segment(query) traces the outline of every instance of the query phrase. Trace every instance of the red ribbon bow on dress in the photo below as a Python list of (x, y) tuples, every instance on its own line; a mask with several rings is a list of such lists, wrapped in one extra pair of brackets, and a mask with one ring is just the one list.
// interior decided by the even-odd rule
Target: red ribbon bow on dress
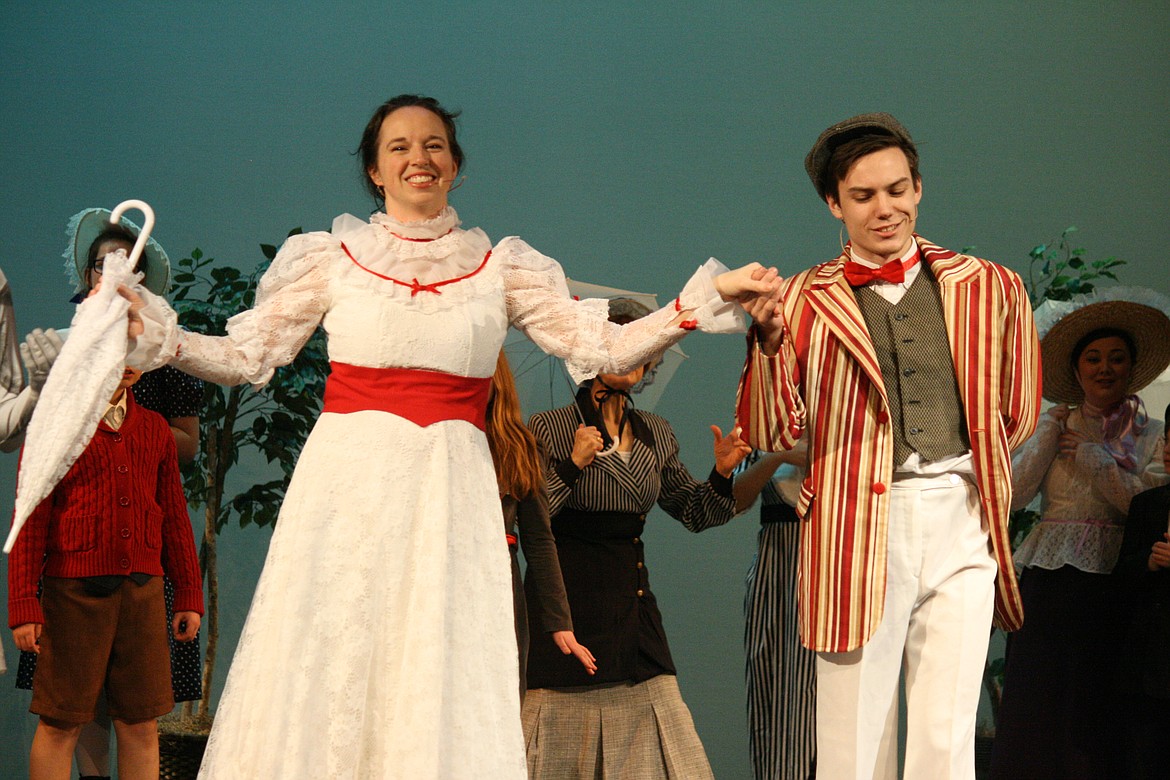
[(899, 260), (891, 260), (877, 268), (873, 268), (854, 261), (847, 261), (844, 270), (844, 274), (848, 283), (853, 287), (862, 286), (873, 281), (878, 280), (898, 284), (903, 282), (905, 278), (905, 268), (903, 262)]

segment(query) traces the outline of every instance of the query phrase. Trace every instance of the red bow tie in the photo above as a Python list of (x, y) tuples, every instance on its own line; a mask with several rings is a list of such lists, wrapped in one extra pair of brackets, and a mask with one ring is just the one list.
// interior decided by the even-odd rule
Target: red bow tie
[(904, 264), (901, 260), (891, 260), (876, 269), (853, 261), (847, 261), (844, 270), (844, 274), (848, 283), (855, 287), (864, 285), (870, 282), (879, 280), (897, 284), (904, 282), (906, 266), (912, 267), (917, 261), (917, 255)]

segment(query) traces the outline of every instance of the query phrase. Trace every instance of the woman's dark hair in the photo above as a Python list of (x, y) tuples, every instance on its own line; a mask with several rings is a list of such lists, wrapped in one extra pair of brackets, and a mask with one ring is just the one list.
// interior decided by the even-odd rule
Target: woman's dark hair
[[(138, 235), (122, 224), (108, 225), (94, 240), (88, 249), (86, 271), (94, 268), (98, 259), (97, 253), (102, 244), (109, 241), (118, 241), (128, 243), (132, 248), (138, 240)], [(135, 268), (135, 272), (145, 272), (147, 265), (147, 259), (144, 251), (140, 256)]]
[(1090, 343), (1100, 339), (1114, 337), (1120, 338), (1126, 344), (1131, 362), (1136, 364), (1138, 359), (1135, 341), (1130, 333), (1124, 329), (1112, 327), (1103, 327), (1091, 331), (1080, 338), (1076, 343), (1071, 353), (1071, 359), (1074, 375), (1080, 357)]
[(368, 173), (377, 163), (378, 141), (383, 121), (397, 109), (412, 106), (417, 106), (430, 111), (440, 118), (446, 131), (450, 152), (458, 168), (462, 171), (464, 159), (463, 152), (457, 140), (457, 131), (455, 120), (461, 112), (445, 110), (434, 98), (410, 94), (402, 94), (388, 100), (377, 109), (367, 123), (358, 147), (354, 154), (360, 158), (362, 180), (365, 187), (375, 200), (382, 201), (382, 195)]
[(844, 180), (852, 166), (863, 157), (887, 148), (897, 148), (902, 150), (907, 159), (913, 183), (916, 187), (921, 181), (919, 170), (919, 158), (916, 148), (913, 144), (902, 141), (890, 134), (869, 133), (843, 142), (833, 150), (825, 170), (825, 179), (822, 183), (822, 191), (839, 202), (839, 183)]

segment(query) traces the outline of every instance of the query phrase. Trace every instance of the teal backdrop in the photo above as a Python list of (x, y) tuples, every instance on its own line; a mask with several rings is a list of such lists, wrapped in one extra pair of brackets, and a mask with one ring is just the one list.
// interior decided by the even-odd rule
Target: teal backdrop
[[(920, 144), (924, 189), (919, 230), (936, 243), (975, 251), (1024, 273), (1029, 249), (1075, 224), (1090, 255), (1123, 257), (1122, 278), (1170, 293), (1165, 261), (1170, 163), (1170, 7), (1163, 2), (809, 2), (398, 2), (308, 3), (6, 2), (0, 8), (0, 264), (13, 287), (20, 328), (67, 325), (71, 315), (61, 257), (66, 220), (81, 208), (143, 198), (157, 210), (156, 236), (176, 259), (195, 247), (249, 269), (262, 259), (258, 244), (278, 242), (290, 228), (327, 229), (337, 213), (370, 211), (351, 152), (372, 109), (389, 96), (405, 91), (430, 94), (460, 110), (467, 180), (451, 199), (467, 225), (480, 225), (495, 239), (518, 233), (581, 280), (673, 296), (695, 266), (711, 255), (733, 265), (756, 259), (790, 273), (838, 253), (838, 228), (804, 175), (802, 158), (824, 126), (858, 112), (882, 110), (898, 115)], [(743, 579), (755, 551), (756, 512), (697, 537), (657, 511), (649, 521), (647, 554), (687, 701), (718, 778), (748, 778), (742, 650)], [(657, 409), (675, 424), (685, 461), (698, 476), (711, 468), (710, 423), (729, 424), (743, 352), (741, 338), (695, 335), (683, 344), (689, 355)], [(242, 624), (269, 539), (265, 530), (228, 528), (221, 541), (224, 639), (218, 689)], [(0, 683), (0, 776), (21, 777), (35, 722), (10, 673)], [(0, 511), (10, 512), (17, 458), (0, 456)], [(11, 633), (1, 639), (10, 667), (16, 665)]]

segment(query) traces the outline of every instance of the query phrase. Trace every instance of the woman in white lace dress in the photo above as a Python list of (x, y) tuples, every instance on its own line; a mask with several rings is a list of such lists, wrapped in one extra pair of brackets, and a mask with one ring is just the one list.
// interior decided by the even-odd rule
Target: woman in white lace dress
[(608, 324), (606, 301), (572, 301), (559, 265), (513, 236), (493, 245), (481, 230), (463, 229), (446, 196), (463, 162), (452, 115), (430, 98), (399, 96), (382, 105), (368, 123), (359, 148), (368, 186), (386, 208), (366, 221), (343, 214), (330, 232), (290, 237), (259, 284), (254, 308), (231, 319), (226, 338), (181, 332), (155, 299), (142, 312), (147, 328), (140, 341), (153, 343), (172, 364), (207, 381), (264, 384), (276, 367), (289, 362), (319, 324), (326, 329), (332, 368), (322, 414), (306, 444), (283, 506), (219, 708), (200, 776), (204, 778), (525, 778), (509, 563), (493, 466), (482, 428), (489, 383), (509, 323), (565, 361), (576, 379), (639, 365), (695, 328), (711, 332), (735, 330), (742, 314), (731, 300), (770, 291), (775, 274), (753, 265), (729, 273), (713, 261), (696, 273), (672, 305), (628, 327)]
[(1036, 320), (1042, 343), (1044, 397), (1058, 403), (1042, 416), (1035, 433), (1013, 456), (1013, 509), (1027, 506), (1039, 492), (1041, 519), (1015, 553), (1025, 613), (1024, 627), (1009, 636), (1003, 694), (994, 746), (993, 778), (1114, 778), (1121, 775), (1115, 754), (1119, 745), (1113, 691), (1122, 627), (1112, 571), (1120, 549), (1129, 502), (1136, 494), (1167, 480), (1160, 463), (1162, 422), (1148, 419), (1137, 393), (1161, 373), (1170, 361), (1170, 303), (1149, 291), (1115, 288), (1101, 292), (1102, 300), (1052, 304), (1038, 310)]

